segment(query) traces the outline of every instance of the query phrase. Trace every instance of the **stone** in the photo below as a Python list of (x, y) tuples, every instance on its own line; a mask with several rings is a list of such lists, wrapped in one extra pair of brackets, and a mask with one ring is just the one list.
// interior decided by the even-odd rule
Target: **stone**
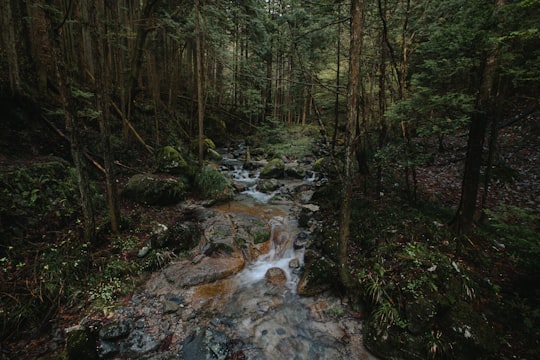
[(174, 174), (188, 174), (188, 165), (186, 161), (179, 151), (172, 146), (166, 146), (156, 151), (156, 163), (158, 172)]
[(297, 293), (302, 296), (313, 296), (321, 293), (329, 289), (336, 284), (337, 272), (337, 265), (329, 259), (313, 251), (306, 252), (306, 265), (297, 285)]
[(105, 340), (114, 340), (126, 337), (128, 336), (132, 327), (132, 322), (125, 320), (121, 320), (119, 321), (112, 322), (105, 325), (100, 329), (99, 334), (100, 339)]
[(287, 281), (287, 277), (285, 271), (282, 269), (278, 267), (273, 267), (269, 269), (268, 269), (266, 273), (265, 274), (265, 281), (273, 285), (279, 285), (277, 286), (285, 285)]
[(283, 178), (285, 174), (284, 169), (285, 171), (285, 165), (282, 159), (278, 158), (274, 158), (265, 165), (261, 170), (260, 175), (259, 175), (261, 179), (278, 178)]
[(124, 355), (128, 357), (139, 358), (143, 355), (150, 352), (154, 351), (158, 349), (160, 343), (150, 335), (146, 333), (141, 330), (136, 330), (131, 332), (129, 336), (125, 341), (121, 343), (120, 352)]
[(187, 191), (187, 184), (183, 178), (179, 178), (167, 176), (167, 177), (148, 174), (137, 174), (130, 178), (121, 195), (136, 202), (151, 205), (168, 205), (175, 204), (184, 199)]
[(69, 360), (90, 360), (99, 359), (97, 351), (96, 343), (96, 339), (89, 329), (85, 328), (79, 328), (81, 329), (74, 330), (68, 333), (66, 347)]

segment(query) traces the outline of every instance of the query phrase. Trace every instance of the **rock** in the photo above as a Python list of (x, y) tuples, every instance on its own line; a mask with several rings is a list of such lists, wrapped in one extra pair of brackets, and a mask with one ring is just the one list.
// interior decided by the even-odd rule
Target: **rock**
[(242, 256), (233, 256), (231, 257), (222, 257), (218, 258), (204, 257), (199, 263), (195, 264), (188, 260), (184, 260), (176, 262), (167, 267), (150, 282), (146, 285), (151, 292), (157, 291), (161, 288), (165, 288), (172, 284), (176, 287), (182, 287), (193, 286), (213, 282), (227, 277), (237, 273), (244, 267), (245, 262)]
[(131, 322), (127, 320), (121, 320), (112, 322), (105, 325), (100, 329), (99, 334), (100, 339), (105, 340), (115, 340), (126, 337), (128, 336), (132, 327), (133, 327)]
[(137, 174), (130, 178), (123, 191), (122, 195), (127, 198), (134, 201), (150, 205), (169, 205), (177, 203), (184, 199), (187, 189), (187, 184), (182, 178), (168, 177), (146, 174)]
[(192, 333), (184, 340), (182, 348), (182, 354), (184, 359), (195, 360), (202, 360), (211, 359), (224, 360), (228, 358), (229, 352), (228, 345), (227, 347), (228, 340), (223, 332), (209, 329), (202, 329)]
[(186, 161), (179, 151), (172, 146), (166, 146), (156, 151), (156, 160), (157, 168), (158, 172), (173, 174), (185, 174), (187, 175), (190, 171), (188, 165)]
[(291, 163), (293, 164), (287, 164), (285, 167), (285, 173), (287, 177), (298, 179), (303, 179), (306, 177), (306, 173), (307, 173), (305, 168), (303, 168), (296, 163)]
[(222, 158), (221, 154), (219, 154), (216, 150), (209, 148), (206, 151), (206, 158), (210, 160), (216, 161), (220, 161)]
[(178, 223), (172, 226), (165, 231), (158, 234), (153, 234), (150, 239), (151, 246), (153, 249), (157, 249), (165, 247), (175, 251), (187, 251), (192, 249), (199, 244), (201, 237), (201, 230), (197, 224), (193, 222), (186, 222), (184, 223)]
[(293, 259), (291, 259), (289, 263), (289, 268), (293, 269), (297, 269), (300, 268), (300, 263), (299, 259), (295, 258)]
[(67, 338), (67, 343), (66, 345), (68, 357), (69, 360), (90, 360), (99, 359), (97, 351), (96, 343), (96, 339), (89, 329), (85, 328), (79, 328), (68, 333)]
[(273, 285), (281, 286), (286, 284), (287, 280), (287, 278), (286, 274), (284, 270), (278, 267), (273, 267), (269, 269), (268, 269), (265, 274), (265, 280), (269, 283)]
[(332, 287), (336, 282), (335, 280), (337, 276), (337, 265), (329, 259), (313, 251), (306, 252), (306, 262), (304, 270), (297, 284), (297, 293), (302, 296), (313, 296), (321, 293)]
[(294, 251), (295, 250), (297, 250), (305, 248), (308, 242), (309, 238), (309, 233), (308, 233), (305, 231), (301, 231), (295, 238), (293, 244)]
[(149, 334), (148, 334), (141, 330), (136, 330), (131, 332), (129, 336), (126, 340), (121, 343), (120, 348), (120, 352), (127, 357), (138, 358), (147, 353), (157, 350), (160, 344), (160, 342)]
[(114, 342), (113, 342), (102, 340), (99, 345), (98, 350), (100, 359), (101, 358), (111, 358), (117, 354), (119, 353), (119, 346)]
[(488, 355), (493, 355), (498, 348), (497, 338), (493, 330), (480, 314), (473, 309), (470, 305), (464, 302), (459, 302), (453, 305), (441, 322), (444, 328), (451, 330), (450, 335), (451, 340), (454, 344), (454, 353), (456, 358), (465, 359), (475, 359)]
[(285, 168), (285, 165), (282, 159), (278, 158), (274, 158), (265, 165), (261, 170), (260, 175), (259, 175), (261, 179), (276, 178), (283, 178), (285, 174), (284, 172)]
[(257, 185), (257, 189), (262, 192), (268, 193), (272, 192), (276, 190), (280, 187), (280, 183), (276, 179), (272, 178), (270, 179), (261, 179)]
[(141, 258), (145, 257), (149, 252), (151, 247), (145, 246), (139, 250), (137, 254), (138, 257)]

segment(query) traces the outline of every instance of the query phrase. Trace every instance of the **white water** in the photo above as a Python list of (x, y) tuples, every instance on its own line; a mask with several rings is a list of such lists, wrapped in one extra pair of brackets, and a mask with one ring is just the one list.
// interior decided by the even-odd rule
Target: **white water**
[(268, 222), (271, 229), (270, 242), (271, 240), (271, 247), (268, 253), (261, 256), (254, 262), (246, 266), (237, 276), (237, 280), (240, 286), (247, 287), (255, 283), (263, 280), (267, 271), (272, 268), (276, 267), (281, 268), (285, 272), (287, 279), (286, 285), (289, 290), (295, 293), (298, 277), (293, 273), (293, 269), (289, 265), (292, 260), (297, 259), (300, 265), (303, 263), (303, 249), (295, 251), (293, 248), (293, 243), (294, 237), (298, 230), (296, 222), (280, 216), (275, 216)]

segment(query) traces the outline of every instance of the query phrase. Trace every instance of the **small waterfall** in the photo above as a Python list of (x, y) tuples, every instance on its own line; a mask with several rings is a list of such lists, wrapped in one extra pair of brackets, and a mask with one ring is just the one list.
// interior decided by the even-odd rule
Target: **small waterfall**
[(241, 286), (249, 286), (257, 282), (264, 280), (266, 272), (272, 268), (281, 268), (285, 273), (287, 277), (287, 286), (292, 292), (296, 292), (296, 285), (298, 278), (294, 270), (291, 266), (291, 261), (296, 260), (299, 267), (303, 260), (303, 250), (294, 250), (293, 245), (294, 235), (297, 231), (297, 223), (281, 216), (276, 216), (269, 220), (269, 225), (271, 229), (271, 233), (270, 238), (271, 244), (269, 252), (260, 256), (257, 260), (245, 267), (243, 271), (238, 274), (237, 278)]

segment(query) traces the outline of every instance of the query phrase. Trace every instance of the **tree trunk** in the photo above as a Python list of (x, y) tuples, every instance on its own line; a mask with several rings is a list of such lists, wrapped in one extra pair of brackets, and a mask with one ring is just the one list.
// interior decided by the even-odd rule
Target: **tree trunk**
[(66, 128), (69, 134), (69, 138), (71, 147), (71, 152), (77, 175), (84, 224), (83, 235), (85, 242), (93, 242), (95, 238), (95, 212), (91, 197), (91, 191), (88, 171), (81, 142), (82, 136), (80, 132), (81, 124), (76, 124), (74, 116), (75, 110), (72, 104), (71, 85), (70, 86), (71, 75), (66, 71), (65, 64), (65, 59), (61, 56), (62, 51), (60, 35), (59, 33), (61, 25), (49, 23), (49, 33), (52, 39), (53, 45), (53, 52), (56, 76), (58, 83), (59, 92), (66, 123)]
[(350, 234), (350, 225), (353, 177), (353, 166), (355, 154), (356, 132), (356, 124), (358, 117), (360, 70), (362, 35), (363, 26), (362, 22), (363, 16), (363, 0), (353, 0), (351, 6), (351, 13), (349, 73), (349, 79), (347, 95), (347, 117), (345, 145), (345, 164), (342, 182), (341, 205), (341, 211), (339, 217), (339, 251), (338, 249), (339, 273), (340, 279), (343, 285), (349, 289), (352, 285), (352, 279), (349, 271), (348, 256), (348, 246)]
[(10, 90), (13, 95), (20, 93), (21, 87), (21, 83), (17, 50), (17, 42), (15, 36), (15, 32), (11, 6), (11, 0), (0, 0), (0, 10), (1, 14), (0, 16), (2, 28), (2, 41), (3, 41), (7, 56), (7, 61), (9, 68), (9, 74)]
[(201, 30), (200, 25), (200, 5), (199, 0), (195, 0), (195, 31), (196, 61), (197, 104), (198, 108), (197, 113), (198, 117), (198, 158), (199, 166), (201, 169), (203, 165), (204, 155), (204, 110), (203, 87), (202, 58)]
[[(107, 25), (106, 4), (97, 5), (95, 2), (91, 10), (92, 35), (96, 57), (96, 63), (92, 67), (98, 70), (94, 72), (97, 108), (101, 111), (98, 120), (102, 145), (102, 151), (105, 173), (105, 181), (111, 229), (114, 234), (119, 233), (120, 212), (119, 208), (116, 181), (114, 173), (114, 157), (112, 153), (109, 104), (110, 106), (110, 97), (108, 84), (111, 84), (110, 67), (108, 62)], [(105, 25), (101, 25), (97, 18), (98, 14)], [(100, 9), (96, 9), (99, 5)]]
[[(482, 161), (483, 147), (485, 135), (491, 112), (489, 109), (493, 107), (495, 103), (495, 97), (494, 93), (496, 82), (496, 76), (498, 57), (498, 48), (496, 44), (493, 49), (487, 54), (484, 64), (481, 82), (476, 103), (476, 112), (472, 117), (469, 132), (467, 150), (460, 202), (454, 218), (451, 223), (452, 228), (459, 236), (467, 233), (473, 225), (476, 208)], [(503, 6), (507, 0), (497, 0), (496, 7)]]

